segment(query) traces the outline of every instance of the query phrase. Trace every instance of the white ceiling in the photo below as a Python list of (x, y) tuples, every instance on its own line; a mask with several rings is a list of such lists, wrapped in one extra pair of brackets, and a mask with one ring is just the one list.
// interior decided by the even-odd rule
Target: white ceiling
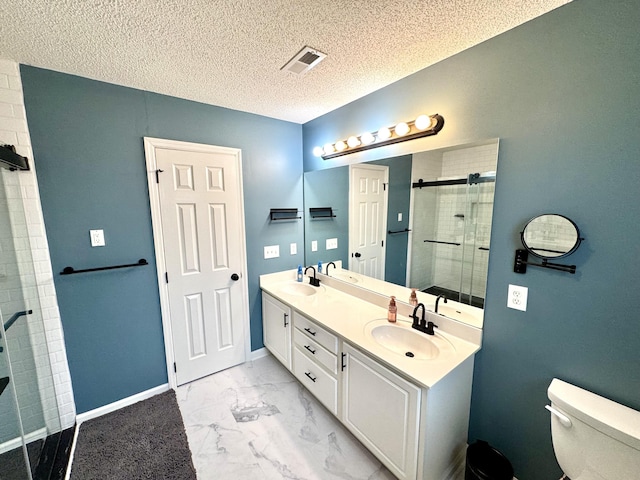
[[(266, 0), (18, 0), (4, 0), (0, 13), (0, 58), (108, 82), (300, 123), (306, 122), (562, 5), (569, 0)], [(279, 70), (306, 44), (328, 55), (317, 67), (301, 77)]]

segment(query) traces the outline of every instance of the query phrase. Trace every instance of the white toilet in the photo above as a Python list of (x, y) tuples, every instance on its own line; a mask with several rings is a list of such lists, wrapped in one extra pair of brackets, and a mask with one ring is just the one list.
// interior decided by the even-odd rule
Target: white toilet
[(551, 426), (554, 450), (558, 463), (567, 477), (572, 480), (629, 480), (640, 479), (640, 412), (634, 410), (557, 379), (553, 379), (548, 389), (548, 397), (551, 401), (551, 406), (546, 407), (551, 413)]

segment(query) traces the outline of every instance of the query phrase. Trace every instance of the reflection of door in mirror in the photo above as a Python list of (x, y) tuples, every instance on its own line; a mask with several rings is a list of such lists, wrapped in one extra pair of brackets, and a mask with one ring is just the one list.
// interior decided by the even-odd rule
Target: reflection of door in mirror
[(349, 270), (363, 274), (373, 278), (384, 280), (385, 276), (385, 243), (387, 220), (387, 196), (386, 185), (388, 184), (389, 170), (386, 166), (358, 164), (350, 167), (349, 239), (350, 247)]
[[(481, 307), (484, 302), (490, 237), (496, 163), (496, 143), (441, 152), (425, 152), (414, 155), (412, 174), (414, 185), (412, 207), (413, 229), (408, 280), (410, 286), (435, 295), (444, 295), (451, 299)], [(422, 186), (415, 186), (419, 179), (423, 179)]]

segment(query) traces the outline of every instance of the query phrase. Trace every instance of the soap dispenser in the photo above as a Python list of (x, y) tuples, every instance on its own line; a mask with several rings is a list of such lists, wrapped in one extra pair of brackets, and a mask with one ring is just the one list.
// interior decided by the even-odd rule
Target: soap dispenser
[(395, 323), (397, 318), (397, 308), (395, 300), (395, 296), (391, 296), (388, 308), (388, 321), (392, 323)]
[(302, 267), (303, 266), (299, 265), (297, 271), (297, 280), (298, 282), (302, 282), (303, 280), (303, 272)]
[(320, 260), (317, 265), (317, 273), (322, 273), (322, 263)]
[(409, 299), (409, 302), (411, 306), (415, 306), (414, 307), (418, 305), (418, 301), (416, 293), (416, 288), (412, 289)]

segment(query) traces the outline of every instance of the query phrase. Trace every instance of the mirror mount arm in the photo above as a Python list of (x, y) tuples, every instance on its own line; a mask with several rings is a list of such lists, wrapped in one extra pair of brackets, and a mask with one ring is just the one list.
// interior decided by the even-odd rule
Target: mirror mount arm
[(576, 265), (564, 265), (550, 262), (546, 259), (542, 259), (542, 263), (536, 263), (528, 262), (528, 251), (523, 249), (517, 249), (516, 251), (514, 265), (514, 272), (523, 274), (526, 273), (527, 265), (551, 269), (574, 274), (576, 273)]

